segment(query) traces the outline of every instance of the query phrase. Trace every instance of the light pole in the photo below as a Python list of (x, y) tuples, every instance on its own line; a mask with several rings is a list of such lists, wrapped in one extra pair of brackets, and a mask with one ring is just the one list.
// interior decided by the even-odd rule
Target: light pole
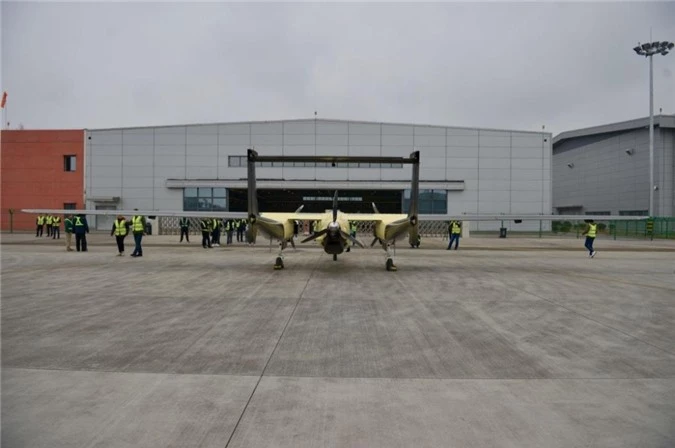
[(650, 69), (650, 111), (649, 134), (649, 152), (650, 178), (649, 201), (649, 208), (648, 215), (653, 217), (654, 209), (654, 187), (654, 136), (653, 101), (653, 64), (652, 55), (657, 54), (666, 55), (675, 45), (671, 42), (664, 41), (640, 44), (633, 49), (638, 55), (648, 57)]

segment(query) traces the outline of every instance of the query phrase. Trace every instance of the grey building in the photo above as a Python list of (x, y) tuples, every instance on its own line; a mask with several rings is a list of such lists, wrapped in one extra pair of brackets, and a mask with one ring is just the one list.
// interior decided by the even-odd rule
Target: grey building
[[(552, 137), (550, 133), (317, 119), (291, 120), (134, 128), (86, 130), (86, 146), (85, 199), (87, 207), (100, 209), (133, 208), (159, 210), (246, 210), (246, 149), (253, 148), (261, 155), (374, 155), (407, 156), (414, 150), (420, 150), (420, 213), (552, 213), (551, 172)], [(314, 163), (270, 163), (257, 168), (259, 198), (261, 211), (293, 211), (302, 203), (305, 211), (322, 211), (329, 208), (334, 189), (340, 190), (341, 209), (348, 212), (372, 212), (371, 202), (375, 202), (381, 212), (406, 212), (411, 176), (411, 166), (394, 165), (344, 164), (333, 167)], [(500, 222), (470, 223), (471, 230), (497, 230)], [(96, 228), (108, 228), (109, 219), (98, 217)], [(517, 229), (538, 228), (540, 223), (521, 223)]]
[[(553, 206), (556, 214), (647, 215), (649, 207), (649, 117), (629, 121), (561, 133), (553, 139)], [(673, 175), (675, 159), (675, 115), (660, 115), (654, 117), (654, 180), (656, 188), (654, 192), (654, 216), (674, 216), (675, 184)]]

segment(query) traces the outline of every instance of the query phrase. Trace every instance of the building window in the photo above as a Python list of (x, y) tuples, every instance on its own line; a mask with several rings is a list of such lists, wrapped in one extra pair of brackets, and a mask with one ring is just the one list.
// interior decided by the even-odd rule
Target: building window
[(611, 212), (609, 211), (600, 211), (596, 212), (588, 211), (584, 213), (587, 215), (611, 215)]
[(73, 172), (76, 170), (76, 156), (74, 155), (64, 155), (63, 160), (64, 158), (64, 171), (68, 171)]
[(224, 188), (198, 187), (200, 188), (184, 188), (184, 211), (227, 211), (227, 190)]
[[(323, 167), (332, 168), (331, 164), (324, 162), (256, 162), (256, 167), (264, 167), (289, 168), (293, 167), (312, 168)], [(341, 162), (336, 164), (336, 167), (341, 168), (403, 168), (403, 163), (347, 163)], [(247, 156), (228, 156), (228, 167), (247, 167)]]
[(620, 211), (619, 214), (621, 216), (647, 216), (648, 214), (648, 210), (629, 210), (627, 211)]
[(64, 203), (64, 204), (63, 208), (69, 210), (74, 210), (78, 207), (76, 207), (76, 203)]
[[(447, 190), (420, 190), (419, 199), (419, 214), (447, 214)], [(402, 209), (403, 213), (408, 213), (410, 205), (410, 189), (405, 189), (403, 196), (403, 202)]]

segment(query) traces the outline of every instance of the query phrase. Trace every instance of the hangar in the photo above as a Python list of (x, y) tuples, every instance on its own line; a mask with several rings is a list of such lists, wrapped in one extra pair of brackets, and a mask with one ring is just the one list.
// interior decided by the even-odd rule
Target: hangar
[[(420, 150), (420, 214), (465, 213), (551, 213), (552, 200), (551, 181), (551, 133), (323, 119), (295, 119), (290, 120), (85, 130), (85, 199), (87, 208), (204, 211), (244, 211), (246, 207), (246, 150), (252, 148), (262, 155), (298, 155), (409, 156), (413, 150)], [(391, 164), (338, 163), (335, 167), (320, 163), (259, 163), (257, 171), (260, 211), (293, 211), (302, 203), (306, 212), (329, 209), (333, 191), (340, 190), (340, 209), (351, 212), (371, 212), (374, 201), (382, 212), (405, 212), (410, 191), (411, 167)], [(500, 222), (470, 223), (470, 230), (497, 230)], [(109, 229), (109, 217), (97, 217), (96, 228)], [(517, 228), (524, 230), (529, 226), (539, 228), (539, 223), (523, 223)]]

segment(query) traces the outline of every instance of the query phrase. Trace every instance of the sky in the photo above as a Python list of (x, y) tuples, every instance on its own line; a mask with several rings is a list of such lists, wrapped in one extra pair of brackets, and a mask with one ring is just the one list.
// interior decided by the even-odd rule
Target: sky
[[(15, 2), (1, 1), (1, 89), (9, 93), (3, 118), (13, 129), (21, 123), (26, 129), (103, 128), (313, 118), (358, 120), (537, 131), (543, 129), (553, 133), (649, 116), (649, 62), (631, 49), (639, 43), (654, 40), (675, 42), (675, 2), (596, 2), (386, 3), (300, 3), (93, 2)], [(675, 49), (665, 56), (654, 56), (654, 113), (675, 114)]]

